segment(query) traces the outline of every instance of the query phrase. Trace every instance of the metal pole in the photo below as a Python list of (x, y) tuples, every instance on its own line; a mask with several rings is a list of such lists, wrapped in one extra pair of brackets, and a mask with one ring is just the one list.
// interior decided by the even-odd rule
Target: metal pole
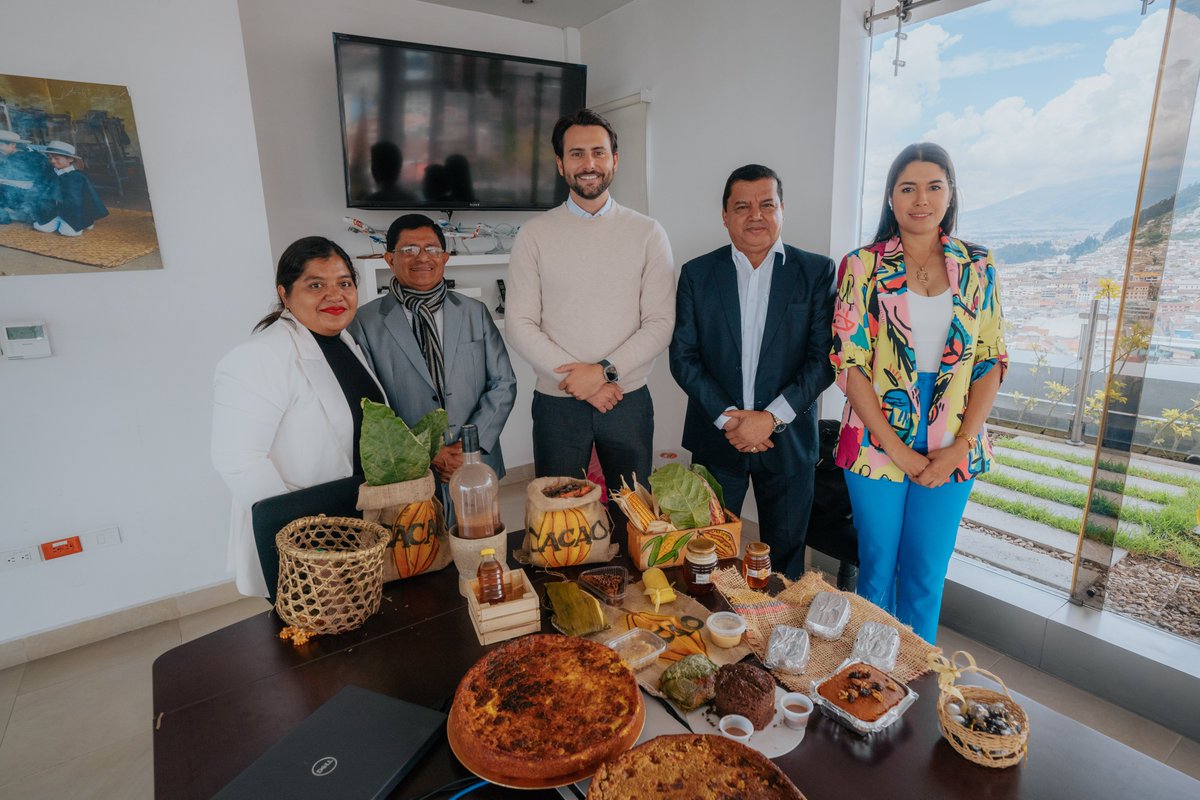
[(1067, 443), (1078, 446), (1083, 444), (1084, 408), (1087, 395), (1087, 386), (1089, 381), (1094, 350), (1096, 325), (1099, 314), (1099, 308), (1100, 298), (1093, 298), (1082, 344), (1081, 364), (1077, 379), (1075, 408)]

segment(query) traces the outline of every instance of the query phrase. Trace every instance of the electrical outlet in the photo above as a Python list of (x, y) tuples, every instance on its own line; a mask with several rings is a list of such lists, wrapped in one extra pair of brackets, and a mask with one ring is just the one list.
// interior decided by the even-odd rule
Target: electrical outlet
[(86, 548), (90, 549), (113, 546), (121, 543), (122, 539), (119, 527), (113, 526), (108, 528), (98, 529), (80, 535)]
[(36, 547), (26, 547), (7, 551), (0, 552), (0, 571), (8, 570), (26, 566), (31, 566), (40, 560), (38, 556)]
[(72, 536), (66, 538), (45, 543), (40, 545), (43, 557), (47, 561), (53, 559), (82, 552), (83, 547), (79, 536)]

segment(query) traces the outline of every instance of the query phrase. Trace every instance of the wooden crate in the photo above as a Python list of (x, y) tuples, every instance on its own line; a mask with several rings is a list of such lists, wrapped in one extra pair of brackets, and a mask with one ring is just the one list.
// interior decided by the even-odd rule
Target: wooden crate
[[(652, 566), (666, 567), (684, 564), (686, 542), (697, 534), (718, 541), (718, 559), (734, 558), (740, 553), (742, 521), (727, 510), (726, 514), (733, 520), (722, 524), (693, 529), (660, 533), (645, 533), (630, 522), (627, 526), (628, 542), (628, 552), (638, 570), (643, 571)], [(733, 552), (729, 551), (731, 540)]]
[(481, 603), (479, 599), (479, 585), (477, 579), (471, 579), (467, 596), (472, 624), (481, 645), (486, 645), (506, 640), (524, 634), (536, 632), (541, 629), (541, 610), (539, 598), (523, 568), (505, 573), (507, 592), (509, 599), (501, 603)]

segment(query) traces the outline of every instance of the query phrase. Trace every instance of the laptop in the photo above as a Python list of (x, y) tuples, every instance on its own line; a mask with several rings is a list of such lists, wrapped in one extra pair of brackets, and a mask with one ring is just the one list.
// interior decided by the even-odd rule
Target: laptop
[(447, 715), (349, 684), (289, 732), (214, 797), (224, 800), (261, 800), (268, 797), (305, 798), (344, 798), (348, 800), (386, 798), (432, 745), (443, 730)]

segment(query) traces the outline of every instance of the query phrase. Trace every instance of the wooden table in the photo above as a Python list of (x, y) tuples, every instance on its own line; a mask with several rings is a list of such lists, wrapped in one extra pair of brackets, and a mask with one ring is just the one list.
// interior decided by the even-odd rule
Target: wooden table
[[(287, 732), (349, 683), (444, 711), (463, 673), (488, 650), (478, 644), (457, 586), (457, 575), (452, 565), (441, 572), (394, 584), (386, 589), (383, 609), (360, 629), (337, 637), (318, 637), (299, 649), (275, 638), (281, 624), (273, 612), (262, 614), (177, 647), (158, 658), (153, 666), (153, 700), (158, 726), (154, 733), (155, 794), (159, 798), (209, 798)], [(961, 798), (968, 800), (1027, 798), (1098, 800), (1102, 798), (1200, 798), (1200, 782), (1027, 698), (1018, 696), (1031, 721), (1031, 754), (1025, 766), (996, 771), (963, 760), (939, 735), (936, 719), (937, 687), (931, 675), (910, 684), (921, 697), (894, 726), (870, 738), (859, 737), (817, 712), (810, 721), (806, 738), (797, 749), (775, 761), (810, 800), (852, 798)], [(393, 798), (412, 798), (470, 774), (453, 756), (443, 738), (393, 793)], [(487, 785), (471, 794), (470, 798), (558, 798), (556, 791), (520, 792)], [(530, 571), (536, 586), (554, 578)]]

